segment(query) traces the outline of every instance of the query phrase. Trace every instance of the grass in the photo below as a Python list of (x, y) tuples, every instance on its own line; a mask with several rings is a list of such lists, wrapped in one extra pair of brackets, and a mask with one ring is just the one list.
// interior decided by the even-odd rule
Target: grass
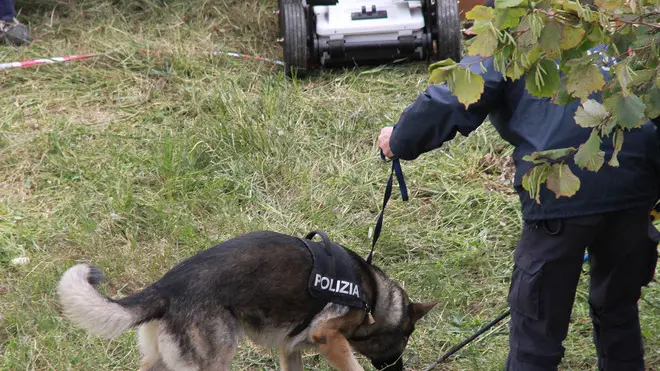
[[(61, 319), (53, 291), (64, 269), (77, 262), (95, 262), (109, 279), (102, 289), (110, 295), (126, 295), (156, 279), (178, 261), (227, 238), (253, 230), (268, 229), (299, 235), (318, 228), (366, 257), (370, 246), (370, 231), (377, 218), (389, 169), (378, 157), (375, 141), (381, 126), (392, 124), (426, 84), (426, 67), (423, 63), (321, 72), (300, 80), (287, 80), (276, 65), (209, 55), (212, 50), (238, 51), (278, 59), (276, 1), (39, 0), (18, 2), (22, 19), (30, 23), (36, 40), (29, 48), (0, 48), (0, 61), (10, 61), (93, 52), (105, 52), (102, 57), (76, 62), (2, 71), (0, 117), (0, 370), (136, 370), (138, 355), (133, 331), (110, 343), (90, 336)], [(410, 370), (419, 370), (505, 310), (513, 252), (521, 226), (518, 199), (499, 180), (501, 169), (495, 164), (486, 169), (482, 157), (501, 158), (512, 151), (487, 124), (467, 138), (460, 137), (440, 149), (403, 164), (411, 195), (409, 203), (402, 203), (398, 194), (390, 201), (374, 261), (402, 284), (415, 300), (438, 299), (441, 304), (421, 323), (405, 355)], [(436, 370), (501, 370), (507, 351), (507, 325), (503, 322)], [(594, 370), (595, 354), (591, 343), (586, 292), (587, 279), (582, 277), (566, 346), (565, 370)], [(659, 288), (656, 284), (646, 289), (640, 307), (649, 368), (660, 366)], [(277, 370), (275, 353), (243, 344), (233, 366), (238, 370)], [(328, 370), (324, 361), (311, 354), (305, 358), (309, 369)], [(12, 258), (30, 257), (26, 265), (11, 265)]]

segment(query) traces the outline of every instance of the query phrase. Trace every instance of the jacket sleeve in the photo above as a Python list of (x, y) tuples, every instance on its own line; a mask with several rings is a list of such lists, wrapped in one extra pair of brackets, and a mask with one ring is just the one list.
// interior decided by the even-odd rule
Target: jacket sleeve
[[(505, 103), (505, 88), (506, 82), (494, 68), (492, 58), (483, 61), (486, 72), (482, 73), (478, 62), (470, 66), (472, 72), (479, 74), (484, 78), (484, 90), (478, 102), (472, 104), (466, 109), (451, 92), (446, 84), (429, 86), (415, 101), (404, 110), (394, 128), (390, 141), (390, 148), (395, 156), (404, 160), (413, 160), (423, 153), (439, 148), (445, 142), (454, 138), (457, 132), (467, 136), (481, 125), (490, 111)], [(464, 68), (467, 63), (478, 61), (481, 57), (466, 57), (460, 63)]]

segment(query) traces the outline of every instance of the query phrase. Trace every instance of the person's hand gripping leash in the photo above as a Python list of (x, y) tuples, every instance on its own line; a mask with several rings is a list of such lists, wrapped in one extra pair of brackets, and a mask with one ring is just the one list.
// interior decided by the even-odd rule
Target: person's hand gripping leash
[(378, 138), (378, 146), (382, 152), (383, 155), (389, 159), (392, 159), (394, 156), (390, 148), (390, 138), (393, 131), (393, 126), (387, 126), (382, 129)]

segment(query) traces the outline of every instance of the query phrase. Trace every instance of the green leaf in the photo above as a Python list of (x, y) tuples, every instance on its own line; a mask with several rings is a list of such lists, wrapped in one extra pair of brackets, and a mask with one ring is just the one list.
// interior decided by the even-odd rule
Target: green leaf
[(532, 162), (536, 164), (546, 162), (547, 159), (555, 161), (559, 160), (572, 154), (577, 150), (572, 147), (568, 148), (564, 148), (541, 151), (534, 152), (529, 155), (524, 156), (523, 160)]
[(541, 13), (535, 13), (533, 12), (529, 14), (529, 24), (535, 38), (539, 38), (546, 24), (547, 20), (547, 16)]
[(634, 94), (626, 95), (620, 93), (605, 100), (605, 105), (612, 113), (618, 125), (625, 129), (630, 129), (640, 127), (644, 124), (644, 111), (645, 107), (642, 99)]
[(530, 195), (530, 197), (536, 200), (537, 204), (540, 204), (540, 188), (543, 183), (545, 183), (547, 175), (551, 165), (547, 163), (543, 163), (542, 165), (536, 166), (532, 168), (526, 173), (522, 176), (522, 185), (525, 190), (527, 190)]
[(478, 21), (474, 21), (474, 23), (472, 27), (472, 31), (477, 34), (479, 34), (485, 31), (491, 31), (493, 26), (492, 21), (488, 20), (487, 21), (481, 20), (476, 20)]
[(631, 77), (631, 84), (636, 85), (640, 85), (648, 83), (651, 81), (655, 71), (654, 69), (643, 69), (641, 70), (637, 70), (632, 72)]
[(515, 45), (509, 44), (500, 49), (500, 52), (495, 54), (493, 57), (493, 61), (495, 69), (500, 73), (505, 74), (506, 68), (508, 62), (515, 49)]
[(567, 92), (566, 88), (567, 76), (563, 75), (560, 79), (559, 87), (557, 93), (553, 96), (552, 101), (554, 104), (561, 105), (567, 105), (571, 103), (577, 99), (573, 97)]
[(429, 66), (429, 70), (430, 74), (429, 82), (432, 84), (441, 84), (445, 82), (449, 77), (451, 73), (454, 69), (459, 67), (459, 65), (451, 59), (446, 59), (435, 63)]
[(594, 100), (589, 99), (584, 102), (581, 107), (578, 108), (575, 114), (575, 120), (578, 125), (585, 128), (597, 127), (601, 125), (608, 118), (609, 114), (603, 105), (598, 102)]
[(479, 34), (473, 39), (471, 43), (468, 47), (468, 53), (473, 56), (490, 57), (498, 46), (498, 39), (496, 35), (490, 29)]
[(601, 44), (608, 43), (609, 41), (609, 36), (604, 32), (602, 27), (598, 24), (593, 24), (593, 25), (590, 31), (587, 36), (587, 39), (595, 44)]
[(553, 164), (547, 174), (547, 188), (556, 194), (556, 198), (565, 197), (571, 197), (580, 189), (580, 179), (573, 174), (568, 165), (561, 163), (563, 164)]
[(491, 20), (494, 15), (494, 11), (492, 8), (481, 5), (476, 5), (469, 11), (465, 14), (465, 18), (471, 20), (477, 20), (484, 21)]
[(610, 117), (605, 123), (605, 124), (600, 127), (600, 136), (602, 137), (609, 136), (617, 125), (617, 124), (616, 120), (612, 119), (612, 117)]
[(615, 12), (619, 11), (625, 7), (626, 5), (624, 0), (595, 0), (593, 3), (603, 11), (611, 12)]
[[(615, 45), (619, 55), (620, 54), (625, 53), (632, 44), (634, 40), (634, 34), (631, 32), (626, 33), (618, 32), (611, 35), (611, 42)], [(612, 48), (608, 48), (613, 52), (611, 53), (617, 53), (616, 51), (612, 50)], [(628, 29), (630, 25), (627, 25), (624, 29)]]
[(598, 171), (602, 166), (604, 162), (604, 151), (600, 150), (601, 139), (598, 133), (598, 129), (593, 129), (588, 140), (580, 146), (574, 157), (576, 165), (583, 169), (586, 168), (590, 171)]
[(516, 46), (509, 44), (502, 48), (499, 53), (495, 53), (493, 56), (493, 65), (496, 71), (504, 75), (506, 70), (506, 65), (514, 50)]
[(635, 39), (632, 45), (634, 47), (638, 47), (643, 45), (656, 38), (657, 38), (656, 30), (654, 27), (650, 27), (645, 25), (638, 25), (635, 31)]
[(613, 167), (619, 167), (618, 155), (622, 147), (624, 138), (624, 134), (622, 128), (618, 128), (614, 133), (613, 137), (614, 149), (612, 156), (608, 164)]
[(578, 60), (582, 58), (587, 55), (587, 51), (594, 47), (595, 45), (594, 43), (585, 38), (583, 38), (581, 42), (575, 47), (571, 49), (567, 49), (562, 51), (561, 59), (562, 59), (561, 65), (570, 64), (569, 61), (574, 60)]
[(545, 26), (541, 32), (539, 40), (539, 44), (543, 50), (549, 58), (558, 58), (560, 55), (560, 42), (561, 38), (557, 35), (561, 35), (561, 25), (557, 22), (551, 19)]
[(518, 6), (524, 1), (522, 0), (495, 0), (495, 7), (498, 8), (509, 8)]
[(433, 70), (430, 75), (429, 82), (432, 84), (440, 85), (444, 83), (450, 75), (450, 71), (445, 69), (440, 68), (436, 68), (438, 69)]
[(654, 118), (660, 116), (660, 88), (656, 85), (655, 85), (649, 89), (644, 97), (645, 109), (646, 116), (650, 118)]
[(433, 71), (434, 69), (442, 67), (449, 67), (457, 64), (456, 63), (456, 62), (452, 60), (454, 59), (448, 58), (434, 63), (430, 65), (428, 69), (429, 73)]
[(467, 107), (471, 104), (477, 102), (480, 98), (484, 90), (484, 81), (482, 76), (462, 67), (460, 67), (452, 71), (452, 77), (448, 81), (448, 85), (453, 94), (457, 97), (457, 99)]
[(573, 97), (566, 91), (565, 87), (561, 87), (555, 95), (552, 100), (553, 103), (557, 105), (566, 105), (570, 104), (576, 100), (577, 99)]
[(532, 15), (530, 13), (529, 15), (522, 17), (516, 29), (516, 34), (518, 35), (516, 39), (516, 44), (519, 50), (524, 53), (532, 49), (537, 43), (537, 39), (534, 34), (531, 28), (530, 19)]
[(624, 63), (619, 63), (614, 66), (613, 71), (622, 90), (623, 95), (627, 95), (631, 92), (628, 87), (632, 80), (628, 67), (627, 61), (622, 62)]
[(522, 75), (526, 73), (530, 66), (531, 66), (539, 60), (541, 53), (540, 49), (538, 46), (528, 51), (519, 50), (515, 50), (510, 59), (505, 71), (507, 77), (515, 81), (519, 79)]
[(522, 17), (527, 14), (527, 10), (519, 8), (509, 8), (503, 9), (496, 8), (494, 11), (495, 20), (494, 23), (495, 27), (501, 30), (510, 29), (516, 28), (519, 24)]
[(429, 81), (432, 84), (437, 84), (439, 85), (445, 83), (448, 78), (450, 77), (452, 70), (452, 68), (444, 67), (446, 68), (437, 68), (432, 71), (430, 76)]
[(562, 7), (564, 10), (571, 11), (576, 13), (580, 13), (581, 9), (582, 9), (579, 4), (573, 1), (568, 1), (564, 0), (562, 3)]
[(582, 41), (585, 35), (585, 31), (584, 28), (579, 28), (568, 25), (563, 27), (561, 37), (560, 43), (560, 47), (562, 50), (566, 50), (574, 48), (578, 46)]
[(523, 160), (530, 162), (533, 162), (534, 164), (538, 164), (545, 163), (548, 161), (545, 159), (541, 159), (537, 157), (539, 156), (527, 155), (523, 157)]
[(541, 48), (537, 45), (532, 49), (525, 54), (522, 65), (525, 69), (527, 69), (536, 63), (540, 60), (542, 56), (542, 52)]
[(566, 87), (568, 93), (577, 98), (579, 98), (583, 101), (587, 100), (590, 94), (594, 92), (599, 91), (604, 87), (605, 81), (603, 76), (597, 66), (590, 64), (588, 65), (578, 65), (577, 67), (571, 68), (568, 74), (568, 78)]
[(554, 61), (549, 59), (542, 59), (530, 69), (526, 76), (526, 88), (531, 95), (538, 97), (552, 97), (558, 89), (560, 78), (558, 69)]
[(539, 154), (539, 156), (553, 160), (558, 160), (565, 157), (569, 156), (574, 153), (576, 149), (572, 147), (567, 147), (569, 148), (564, 148), (548, 150), (544, 151), (536, 152), (534, 152)]
[(512, 80), (515, 81), (519, 79), (525, 72), (523, 68), (517, 60), (512, 60), (506, 68), (506, 76)]
[[(617, 94), (621, 93), (621, 87), (617, 84), (613, 82), (615, 81), (610, 80), (610, 81), (602, 91), (601, 101), (606, 101), (611, 97), (612, 97)], [(608, 107), (608, 112), (611, 112), (609, 108)]]

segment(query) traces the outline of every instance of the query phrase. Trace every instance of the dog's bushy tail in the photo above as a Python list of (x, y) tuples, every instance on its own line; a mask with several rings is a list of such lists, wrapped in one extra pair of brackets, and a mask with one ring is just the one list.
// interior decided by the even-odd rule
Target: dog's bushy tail
[(77, 325), (101, 337), (113, 339), (132, 327), (161, 315), (167, 307), (167, 300), (161, 297), (154, 288), (149, 287), (131, 296), (117, 300), (109, 298), (98, 291), (95, 287), (103, 280), (103, 275), (96, 267), (86, 264), (78, 264), (68, 269), (63, 275), (57, 287), (57, 292), (64, 316)]

